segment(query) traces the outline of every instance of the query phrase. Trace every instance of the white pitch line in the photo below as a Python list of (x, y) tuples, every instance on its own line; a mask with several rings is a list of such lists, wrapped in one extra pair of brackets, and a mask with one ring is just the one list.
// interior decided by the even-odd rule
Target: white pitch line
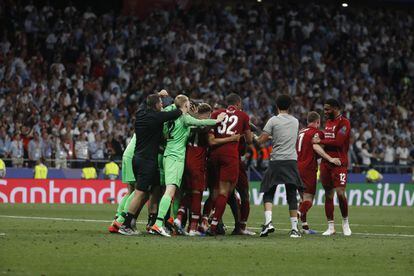
[[(0, 217), (6, 218), (27, 219), (51, 220), (64, 221), (68, 221), (89, 222), (112, 222), (112, 220), (106, 220), (84, 219), (64, 218), (42, 217), (36, 217), (18, 216), (14, 216), (0, 215)], [(359, 224), (355, 224), (351, 223), (351, 226), (360, 227), (380, 227), (401, 228), (414, 228), (414, 226), (406, 225), (379, 225)], [(290, 225), (290, 223), (278, 222), (277, 221), (276, 225)], [(312, 223), (312, 225), (317, 226), (324, 226), (327, 224), (316, 224)], [(142, 223), (148, 223), (145, 221), (139, 221)], [(342, 226), (338, 223), (334, 225)]]
[[(66, 218), (44, 217), (38, 217), (20, 216), (16, 216), (0, 215), (0, 218), (24, 219), (43, 220), (67, 221), (82, 222), (108, 223), (113, 222), (110, 220), (100, 220), (88, 219)], [(381, 233), (363, 233), (353, 232), (354, 235), (373, 236), (377, 236), (398, 237), (403, 237), (414, 238), (414, 235), (406, 234)], [(292, 229), (286, 229), (276, 228), (277, 231), (289, 231)], [(136, 222), (139, 224), (145, 224), (148, 222), (141, 220)], [(250, 229), (255, 230), (261, 230), (261, 228), (255, 227), (249, 227)], [(340, 232), (336, 232), (340, 234), (342, 233)], [(4, 233), (0, 233), (0, 234), (4, 234), (5, 235)]]
[(0, 215), (0, 217), (4, 218), (23, 219), (45, 220), (67, 221), (84, 222), (101, 222), (101, 223), (105, 222), (106, 223), (111, 222), (113, 221), (107, 220), (103, 220), (85, 219), (67, 218), (46, 217), (38, 217), (20, 216), (16, 216)]
[[(352, 226), (361, 227), (382, 227), (399, 228), (414, 228), (414, 226), (406, 225), (377, 225), (359, 224), (355, 224), (351, 223), (350, 225)], [(328, 224), (318, 224), (310, 223), (313, 227), (315, 225), (318, 226), (325, 226)], [(276, 224), (283, 225), (290, 225), (290, 223), (279, 223), (279, 222)], [(343, 225), (338, 223), (337, 223), (334, 225)]]

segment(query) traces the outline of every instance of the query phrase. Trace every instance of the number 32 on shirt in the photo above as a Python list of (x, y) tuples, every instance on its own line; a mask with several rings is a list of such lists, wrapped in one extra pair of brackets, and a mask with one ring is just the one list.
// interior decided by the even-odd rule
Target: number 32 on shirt
[(217, 128), (217, 132), (220, 134), (234, 135), (235, 133), (233, 130), (235, 126), (236, 126), (238, 121), (238, 117), (236, 115), (228, 116), (227, 113), (224, 119)]

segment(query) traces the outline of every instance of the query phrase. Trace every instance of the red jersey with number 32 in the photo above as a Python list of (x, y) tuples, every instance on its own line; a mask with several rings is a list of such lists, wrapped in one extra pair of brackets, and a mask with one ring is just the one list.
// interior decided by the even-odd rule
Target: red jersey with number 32
[[(327, 120), (325, 127), (324, 134), (324, 139), (322, 139), (320, 144), (325, 146), (325, 150), (327, 154), (334, 158), (340, 158), (342, 166), (347, 168), (348, 162), (348, 154), (350, 139), (350, 129), (351, 131), (350, 121), (342, 115), (338, 115), (334, 120)], [(323, 163), (328, 161), (322, 160)]]
[[(219, 114), (223, 112), (227, 114), (225, 118), (221, 123), (218, 123), (212, 131), (216, 138), (222, 138), (229, 137), (233, 135), (238, 134), (242, 135), (248, 130), (250, 130), (249, 117), (246, 113), (238, 109), (234, 106), (230, 106), (225, 109), (220, 109), (213, 112), (211, 116), (212, 119), (216, 119)], [(228, 143), (211, 147), (211, 154), (217, 154), (231, 156), (239, 156), (239, 143), (237, 142)]]
[(313, 145), (312, 140), (314, 137), (318, 137), (321, 139), (325, 138), (323, 132), (316, 128), (312, 127), (308, 127), (300, 130), (299, 133), (296, 148), (298, 155), (298, 168), (301, 172), (301, 170), (306, 170), (311, 172), (314, 171), (316, 172), (318, 166), (317, 161), (318, 155), (313, 149)]

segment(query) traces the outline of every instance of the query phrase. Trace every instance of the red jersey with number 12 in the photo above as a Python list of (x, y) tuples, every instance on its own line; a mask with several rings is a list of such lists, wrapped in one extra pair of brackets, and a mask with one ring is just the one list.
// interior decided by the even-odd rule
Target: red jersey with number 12
[(313, 145), (312, 140), (314, 137), (318, 137), (321, 139), (325, 138), (323, 132), (313, 127), (309, 127), (302, 129), (299, 133), (296, 148), (298, 155), (298, 167), (299, 171), (304, 170), (317, 173), (317, 161), (318, 155), (313, 149)]
[[(320, 144), (325, 145), (325, 150), (327, 154), (334, 158), (340, 158), (343, 167), (347, 167), (348, 163), (348, 154), (350, 139), (350, 132), (351, 130), (350, 121), (342, 115), (338, 115), (334, 120), (327, 120), (325, 127), (324, 134), (324, 139), (322, 139)], [(323, 163), (328, 161), (322, 160)]]
[[(238, 134), (242, 135), (248, 130), (250, 130), (249, 117), (246, 113), (238, 109), (234, 106), (230, 106), (225, 109), (220, 109), (213, 112), (211, 116), (212, 119), (216, 119), (219, 114), (223, 112), (227, 115), (224, 120), (220, 123), (218, 123), (213, 130), (215, 138), (222, 138), (229, 137), (233, 135)], [(211, 147), (211, 154), (217, 154), (231, 156), (239, 156), (239, 143), (237, 142), (228, 143)]]

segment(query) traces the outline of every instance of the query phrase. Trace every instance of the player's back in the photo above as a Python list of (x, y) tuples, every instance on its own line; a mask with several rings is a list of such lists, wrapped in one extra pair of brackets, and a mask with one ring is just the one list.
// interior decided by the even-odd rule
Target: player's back
[(208, 136), (207, 138), (208, 133), (205, 129), (193, 128), (191, 128), (190, 135), (188, 139), (188, 141), (186, 153), (186, 163), (190, 165), (194, 163), (201, 164), (205, 165), (208, 145)]
[(313, 147), (312, 139), (315, 137), (323, 138), (323, 132), (313, 127), (306, 127), (308, 128), (301, 129), (299, 133), (296, 145), (296, 149), (298, 154), (298, 166), (299, 170), (317, 171), (317, 154), (314, 152)]
[[(212, 113), (211, 118), (215, 119), (222, 112), (226, 113), (225, 119), (220, 123), (213, 129), (214, 135), (217, 138), (222, 138), (229, 137), (233, 135), (238, 134), (242, 135), (248, 130), (250, 130), (249, 120), (249, 116), (244, 112), (240, 110), (233, 106), (230, 106), (225, 109), (221, 109), (217, 110)], [(223, 144), (211, 147), (211, 154), (217, 154), (231, 156), (239, 156), (239, 142), (232, 142)]]

